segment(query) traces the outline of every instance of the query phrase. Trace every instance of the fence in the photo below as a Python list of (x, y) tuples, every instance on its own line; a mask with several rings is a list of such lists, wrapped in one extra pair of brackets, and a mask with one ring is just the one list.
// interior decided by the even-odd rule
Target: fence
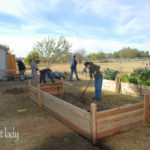
[(41, 84), (40, 87), (41, 90), (48, 93), (52, 95), (56, 95), (54, 96), (59, 95), (63, 95), (64, 91), (63, 90), (63, 82), (59, 82), (61, 83), (55, 83)]
[(96, 143), (98, 139), (103, 138), (107, 136), (112, 135), (118, 132), (125, 131), (136, 126), (144, 124), (148, 124), (149, 102), (149, 96), (147, 95), (146, 94), (145, 98), (144, 102), (129, 105), (120, 107), (113, 109), (97, 112), (97, 105), (93, 103), (91, 104), (90, 108), (90, 112), (88, 112), (84, 110), (53, 96), (48, 93), (45, 92), (40, 89), (40, 85), (37, 86), (39, 87), (35, 87), (31, 85), (30, 80), (29, 82), (30, 96), (32, 100), (34, 100), (38, 105), (54, 115), (65, 124), (87, 138), (92, 140), (94, 144)]

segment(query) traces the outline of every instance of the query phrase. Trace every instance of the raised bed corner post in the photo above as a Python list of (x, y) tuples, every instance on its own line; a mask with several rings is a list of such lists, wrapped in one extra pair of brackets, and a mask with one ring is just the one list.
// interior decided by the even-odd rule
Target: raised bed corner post
[(42, 103), (41, 92), (40, 84), (38, 84), (38, 101), (39, 107), (42, 107)]
[(143, 123), (144, 125), (148, 124), (149, 112), (149, 95), (145, 95), (144, 98), (144, 118)]
[(119, 77), (116, 77), (115, 80), (115, 92), (118, 93), (119, 93)]
[(28, 82), (28, 86), (30, 90), (31, 84), (31, 80), (29, 78)]
[(94, 103), (93, 102), (90, 106), (91, 118), (91, 130), (92, 140), (93, 144), (96, 144), (97, 140), (97, 105)]

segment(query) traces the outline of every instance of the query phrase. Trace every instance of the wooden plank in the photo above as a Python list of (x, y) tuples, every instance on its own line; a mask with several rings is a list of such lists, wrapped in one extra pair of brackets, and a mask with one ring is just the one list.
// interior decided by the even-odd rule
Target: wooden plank
[(36, 100), (37, 102), (38, 97), (36, 92), (35, 94), (35, 92), (30, 90), (30, 96), (34, 97)]
[(139, 115), (141, 116), (137, 116), (129, 118), (119, 121), (113, 122), (114, 123), (100, 124), (98, 125), (97, 128), (98, 133), (104, 131), (111, 129), (116, 128), (123, 125), (129, 124), (133, 122), (140, 121), (138, 120), (143, 120), (143, 115)]
[(29, 78), (28, 83), (28, 87), (30, 90), (31, 84), (31, 80)]
[(44, 96), (43, 101), (43, 106), (45, 106), (49, 108), (49, 109), (53, 111), (67, 120), (71, 122), (75, 125), (82, 129), (84, 131), (90, 134), (91, 134), (90, 121), (90, 117), (88, 113), (87, 111), (85, 116), (83, 113), (82, 115), (82, 111), (77, 111), (75, 108), (75, 110), (71, 107), (72, 108), (66, 107), (64, 106), (66, 105), (60, 105), (60, 103), (58, 103), (52, 100), (47, 100)]
[(43, 89), (50, 89), (56, 88), (60, 87), (58, 88), (63, 88), (63, 85), (56, 85), (52, 86), (45, 86), (40, 88)]
[(53, 92), (63, 91), (63, 88), (51, 88), (49, 89), (40, 89), (43, 91), (48, 92), (52, 92), (55, 91)]
[(30, 97), (34, 102), (38, 104), (37, 98), (36, 98), (31, 95), (30, 96)]
[(38, 84), (38, 99), (39, 107), (42, 107), (42, 102), (41, 95), (40, 84)]
[(15, 70), (13, 71), (8, 71), (8, 75), (12, 75), (16, 74), (16, 62), (15, 55), (7, 55), (7, 70)]
[(105, 125), (106, 124), (115, 122), (123, 120), (131, 117), (135, 117), (143, 114), (144, 112), (145, 111), (141, 108), (142, 109), (138, 109), (133, 111), (127, 112), (122, 114), (122, 113), (117, 115), (104, 118), (100, 119), (100, 117), (97, 121), (97, 125)]
[(50, 86), (57, 86), (62, 85), (62, 82), (58, 82), (60, 83), (52, 83), (40, 84), (41, 87)]
[(56, 112), (52, 110), (45, 106), (43, 106), (44, 109), (54, 115), (57, 119), (61, 120), (64, 124), (68, 126), (72, 129), (84, 136), (89, 139), (91, 139), (91, 135), (87, 132), (78, 126), (73, 123), (69, 120), (60, 115)]
[(94, 103), (93, 102), (90, 106), (91, 116), (91, 130), (92, 140), (93, 144), (96, 144), (97, 140), (97, 114), (96, 116), (97, 110), (97, 105)]
[(142, 108), (144, 107), (144, 103), (142, 102), (143, 103), (134, 104), (128, 105), (130, 106), (126, 105), (128, 106), (123, 106), (121, 107), (108, 110), (102, 111), (97, 113), (97, 117), (100, 118), (108, 117), (113, 115), (117, 115), (118, 114), (127, 112)]
[(148, 124), (149, 112), (149, 95), (145, 95), (144, 100), (144, 120), (143, 121), (144, 125)]
[(115, 80), (115, 92), (118, 93), (119, 91), (119, 77), (116, 77)]
[(19, 113), (26, 112), (28, 110), (26, 109), (20, 109), (16, 111)]
[(68, 82), (63, 82), (66, 84), (70, 86), (72, 86), (74, 85)]
[(60, 96), (64, 94), (65, 93), (56, 93), (46, 92), (49, 94), (55, 96)]
[(125, 131), (140, 125), (142, 125), (143, 121), (144, 120), (139, 120), (135, 122), (132, 122), (128, 124), (121, 125), (115, 128), (111, 129), (101, 132), (98, 133), (98, 139), (103, 138), (107, 136), (109, 136), (115, 134), (119, 132)]
[(31, 84), (30, 90), (37, 92), (38, 91), (37, 87), (35, 87), (32, 85)]
[(64, 107), (64, 108), (72, 110), (80, 116), (83, 116), (85, 118), (90, 119), (90, 113), (80, 108), (73, 105), (58, 98), (45, 92), (43, 92), (42, 91), (43, 99), (47, 99), (47, 100), (52, 102), (53, 104), (53, 102), (58, 105)]

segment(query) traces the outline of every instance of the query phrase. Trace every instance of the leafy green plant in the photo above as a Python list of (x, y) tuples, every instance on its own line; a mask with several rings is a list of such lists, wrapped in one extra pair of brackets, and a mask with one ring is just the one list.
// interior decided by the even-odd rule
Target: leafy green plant
[(134, 74), (133, 72), (129, 77), (129, 83), (137, 84), (137, 80), (135, 75)]
[(146, 68), (136, 68), (130, 76), (126, 75), (122, 75), (121, 78), (120, 78), (122, 82), (127, 82), (140, 85), (150, 85), (150, 70)]
[(111, 69), (108, 68), (104, 70), (104, 78), (110, 80), (115, 80), (115, 78), (119, 72), (120, 71), (115, 70), (115, 71)]
[(124, 82), (128, 82), (129, 84), (129, 76), (126, 74), (125, 74), (120, 77), (120, 81)]

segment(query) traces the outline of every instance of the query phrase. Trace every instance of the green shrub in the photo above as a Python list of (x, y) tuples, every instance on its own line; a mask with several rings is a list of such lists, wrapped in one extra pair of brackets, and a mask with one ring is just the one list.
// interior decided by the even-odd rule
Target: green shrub
[(122, 82), (126, 82), (140, 85), (146, 85), (144, 86), (148, 85), (149, 87), (150, 83), (150, 70), (146, 68), (136, 68), (130, 76), (126, 75), (122, 75), (120, 79), (121, 79)]
[(129, 84), (129, 76), (126, 74), (125, 74), (121, 76), (120, 79), (121, 82), (128, 82)]
[(34, 50), (32, 51), (31, 51), (25, 59), (25, 63), (28, 65), (30, 65), (31, 62), (33, 57), (36, 57), (36, 59), (35, 63), (38, 64), (40, 63), (40, 57), (38, 52)]
[(111, 69), (108, 68), (104, 70), (104, 78), (110, 80), (115, 80), (115, 78), (119, 72), (120, 71), (115, 70), (115, 71)]
[(133, 72), (129, 77), (129, 83), (137, 84), (137, 80), (135, 75), (134, 74)]

